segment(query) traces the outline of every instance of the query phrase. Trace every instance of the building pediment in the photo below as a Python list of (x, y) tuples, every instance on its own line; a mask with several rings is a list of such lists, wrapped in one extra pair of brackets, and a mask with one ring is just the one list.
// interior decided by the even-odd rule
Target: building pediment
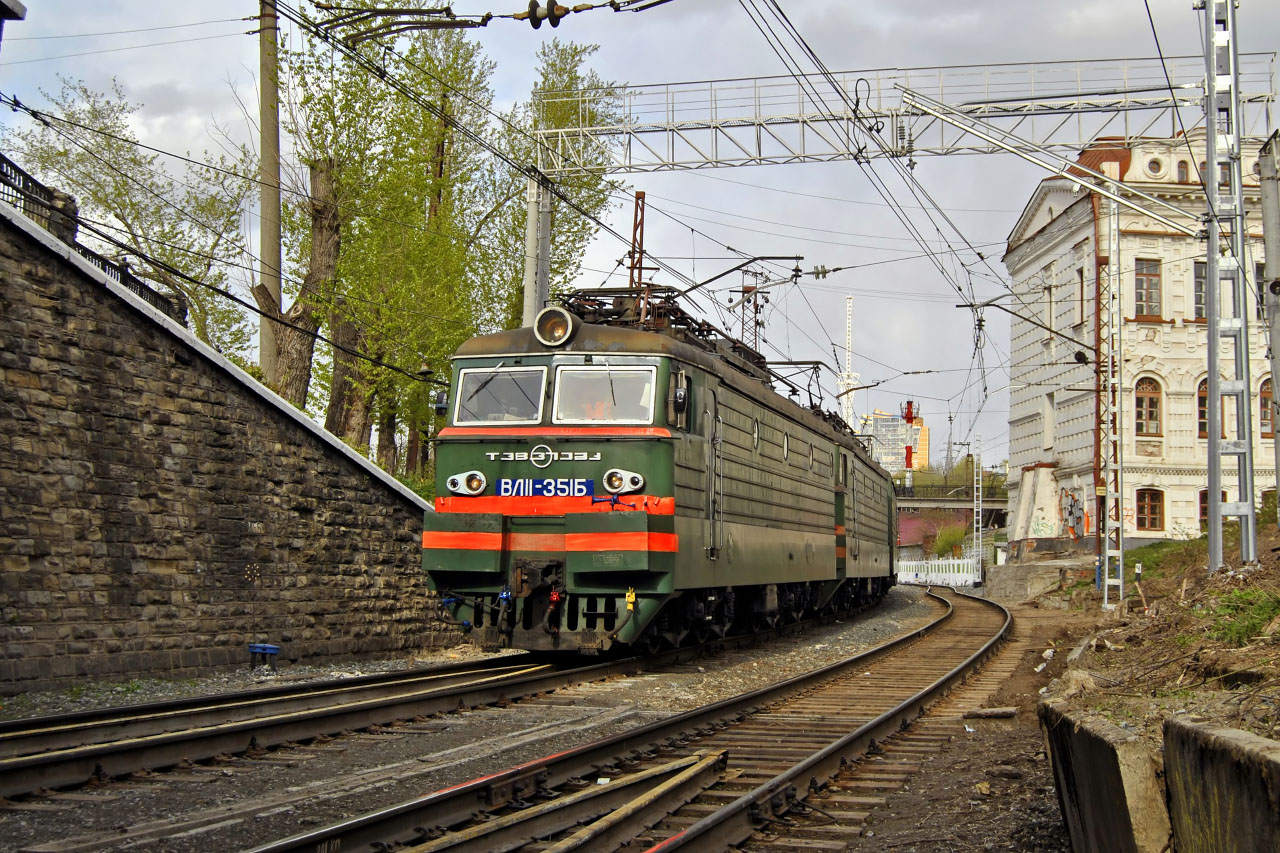
[(1061, 177), (1044, 179), (1036, 188), (1008, 237), (1007, 250), (1011, 251), (1021, 243), (1030, 238), (1040, 231), (1080, 198), (1082, 193), (1073, 182)]

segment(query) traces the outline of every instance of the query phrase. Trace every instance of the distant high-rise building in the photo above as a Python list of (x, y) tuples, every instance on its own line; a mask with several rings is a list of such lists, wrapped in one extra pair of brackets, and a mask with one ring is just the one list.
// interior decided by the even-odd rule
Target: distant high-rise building
[(910, 421), (902, 415), (888, 413), (878, 409), (862, 418), (861, 432), (872, 436), (872, 457), (891, 474), (906, 471), (906, 446), (912, 447), (911, 470), (920, 470), (928, 468), (929, 450), (929, 428), (924, 425), (923, 418), (913, 411)]

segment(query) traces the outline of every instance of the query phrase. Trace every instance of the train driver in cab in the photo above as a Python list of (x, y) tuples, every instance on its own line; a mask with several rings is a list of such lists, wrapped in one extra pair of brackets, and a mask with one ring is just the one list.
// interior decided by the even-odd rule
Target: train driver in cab
[(613, 417), (615, 389), (611, 389), (608, 375), (603, 372), (575, 372), (572, 376), (572, 381), (562, 385), (561, 394), (568, 399), (561, 399), (559, 416), (567, 420), (605, 421)]

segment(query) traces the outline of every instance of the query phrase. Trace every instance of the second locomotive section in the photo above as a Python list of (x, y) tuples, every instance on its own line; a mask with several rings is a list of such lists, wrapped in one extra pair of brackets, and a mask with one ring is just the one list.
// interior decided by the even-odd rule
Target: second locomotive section
[(537, 326), (472, 339), (456, 353), (447, 427), (441, 431), (437, 448), (437, 512), (425, 514), (424, 566), (452, 619), (470, 625), (484, 646), (596, 651), (620, 644), (652, 649), (725, 632), (735, 624), (762, 626), (824, 608), (845, 609), (880, 597), (892, 583), (893, 505), (887, 478), (856, 439), (770, 390), (750, 369), (665, 335), (624, 327), (586, 325), (560, 307), (543, 312)]

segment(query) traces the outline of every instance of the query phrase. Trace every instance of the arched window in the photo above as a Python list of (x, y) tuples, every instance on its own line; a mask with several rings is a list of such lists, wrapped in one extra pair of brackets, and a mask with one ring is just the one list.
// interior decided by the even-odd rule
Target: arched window
[(1274, 438), (1273, 405), (1273, 392), (1271, 379), (1267, 378), (1261, 385), (1259, 399), (1260, 426), (1261, 438)]
[[(1198, 438), (1207, 439), (1208, 435), (1208, 389), (1207, 378), (1201, 380), (1197, 388), (1197, 432)], [(1220, 437), (1225, 438), (1226, 434), (1225, 409), (1220, 402)]]
[(1138, 489), (1136, 495), (1137, 500), (1136, 525), (1138, 530), (1147, 531), (1156, 531), (1164, 529), (1163, 513), (1163, 492), (1156, 489)]
[(1177, 166), (1177, 181), (1181, 183), (1187, 183), (1189, 180), (1189, 167), (1187, 161), (1183, 160), (1179, 160)]
[(1199, 383), (1197, 390), (1197, 431), (1198, 437), (1207, 439), (1208, 435), (1208, 401), (1207, 378)]
[[(1199, 519), (1202, 529), (1208, 524), (1208, 490), (1204, 489), (1199, 491)], [(1227, 494), (1225, 490), (1221, 490), (1221, 501), (1226, 502), (1227, 498)]]
[(1161, 390), (1157, 381), (1150, 377), (1143, 377), (1138, 380), (1135, 386), (1135, 434), (1143, 436), (1157, 436), (1162, 435), (1161, 422)]

